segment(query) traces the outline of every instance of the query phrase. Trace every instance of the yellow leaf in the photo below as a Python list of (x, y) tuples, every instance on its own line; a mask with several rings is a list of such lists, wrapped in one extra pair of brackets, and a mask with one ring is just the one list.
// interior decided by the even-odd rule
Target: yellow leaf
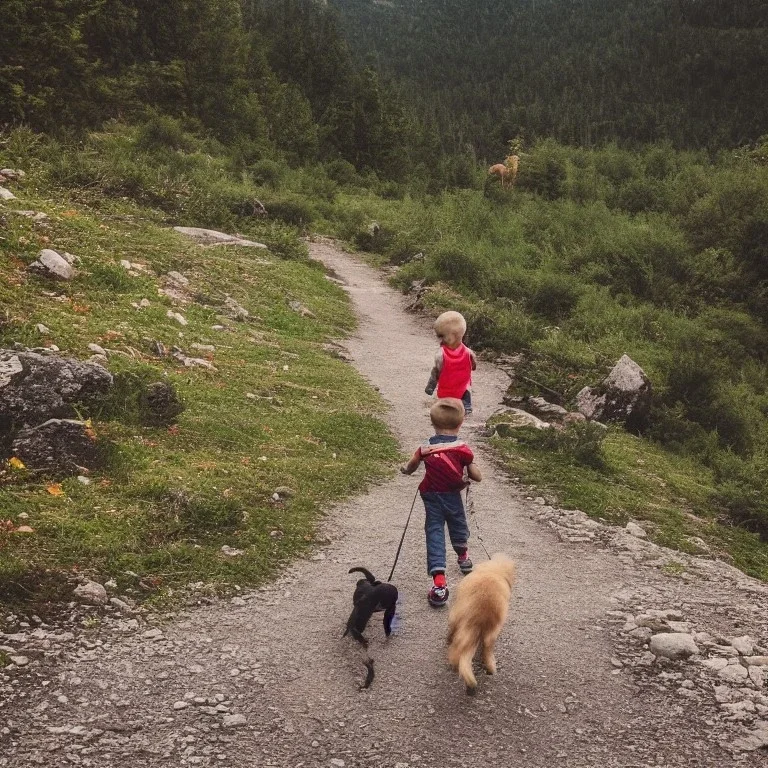
[(24, 464), (21, 460), (16, 457), (11, 457), (8, 461), (9, 466), (14, 469), (21, 470), (26, 468)]
[(49, 494), (55, 496), (63, 496), (64, 492), (61, 487), (61, 484), (55, 482), (55, 484), (48, 485), (46, 489)]

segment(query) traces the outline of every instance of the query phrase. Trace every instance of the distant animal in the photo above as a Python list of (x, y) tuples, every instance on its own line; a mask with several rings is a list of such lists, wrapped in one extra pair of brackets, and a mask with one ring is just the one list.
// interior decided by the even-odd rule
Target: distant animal
[(502, 189), (507, 184), (514, 185), (518, 171), (519, 165), (519, 157), (516, 155), (511, 155), (506, 158), (504, 163), (500, 163), (490, 166), (488, 171), (489, 175), (495, 175), (500, 178)]
[(383, 624), (386, 637), (390, 635), (392, 622), (395, 614), (398, 591), (394, 584), (378, 581), (367, 569), (360, 567), (352, 567), (348, 573), (359, 572), (366, 577), (358, 580), (353, 596), (353, 607), (347, 622), (346, 629), (343, 636), (349, 634), (362, 645), (367, 648), (368, 642), (363, 633), (373, 613), (384, 611)]
[(488, 674), (496, 674), (496, 664), (494, 648), (507, 616), (512, 587), (515, 580), (515, 566), (512, 560), (504, 554), (494, 554), (490, 561), (476, 564), (472, 573), (465, 577), (458, 586), (448, 619), (448, 661), (465, 683), (467, 695), (475, 694), (477, 682), (472, 669), (472, 660), (480, 647), (482, 662)]
[(500, 178), (502, 189), (505, 185), (505, 181), (509, 176), (509, 170), (505, 164), (501, 163), (491, 165), (488, 171), (488, 175), (496, 175)]
[(511, 184), (514, 185), (518, 171), (519, 165), (519, 157), (513, 154), (506, 157), (504, 163), (507, 168), (509, 173), (508, 176)]

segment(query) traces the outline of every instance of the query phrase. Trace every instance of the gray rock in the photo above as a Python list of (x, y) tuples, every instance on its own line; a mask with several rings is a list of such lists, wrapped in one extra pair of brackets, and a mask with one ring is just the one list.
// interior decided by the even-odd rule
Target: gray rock
[(236, 727), (246, 725), (247, 721), (245, 716), (241, 714), (231, 714), (223, 716), (223, 723), (224, 727)]
[(646, 424), (650, 408), (652, 388), (650, 381), (640, 367), (626, 355), (623, 355), (603, 382), (597, 388), (585, 387), (576, 396), (578, 410), (589, 419), (600, 421), (622, 421), (628, 429), (635, 430), (642, 428)]
[(182, 274), (176, 271), (171, 271), (167, 273), (167, 278), (172, 282), (179, 286), (183, 287), (187, 287), (189, 284), (189, 280)]
[(23, 179), (26, 175), (25, 171), (18, 169), (4, 168), (0, 170), (0, 175), (4, 176), (6, 179), (13, 180), (17, 181)]
[(728, 660), (724, 658), (718, 658), (705, 659), (701, 662), (703, 666), (714, 671), (718, 672), (728, 666)]
[(727, 683), (738, 685), (744, 684), (749, 678), (747, 668), (738, 664), (730, 664), (718, 672), (718, 677)]
[(229, 296), (226, 296), (224, 304), (228, 316), (236, 320), (243, 321), (249, 319), (250, 313), (241, 305), (235, 300)]
[(51, 333), (50, 329), (42, 323), (38, 323), (36, 326), (36, 330), (42, 335), (50, 335)]
[(742, 660), (749, 666), (768, 666), (768, 656), (764, 656), (747, 656)]
[(521, 428), (528, 427), (532, 427), (540, 430), (549, 428), (550, 424), (527, 412), (521, 409), (515, 408), (511, 408), (504, 412), (502, 418), (505, 420), (490, 426), (494, 433), (502, 437), (506, 437), (513, 436), (515, 430)]
[(4, 187), (0, 187), (0, 200), (4, 200), (8, 201), (17, 199), (16, 197), (11, 191)]
[(100, 366), (77, 360), (31, 352), (0, 350), (0, 432), (4, 421), (17, 425), (35, 425), (51, 418), (66, 418), (76, 415), (74, 404), (89, 404), (107, 393), (113, 382), (112, 376)]
[(647, 538), (647, 533), (641, 526), (634, 522), (630, 521), (625, 525), (625, 530), (633, 536), (644, 539)]
[(107, 592), (104, 586), (96, 582), (89, 580), (75, 588), (74, 593), (81, 601), (91, 605), (105, 605), (108, 600)]
[(734, 752), (751, 752), (768, 746), (768, 722), (762, 722), (752, 731), (745, 736), (735, 740), (731, 746)]
[(50, 419), (39, 426), (24, 428), (18, 432), (12, 443), (13, 452), (29, 469), (41, 470), (52, 475), (76, 475), (84, 469), (94, 469), (102, 463), (93, 431), (86, 422), (66, 419)]
[(174, 320), (181, 325), (184, 326), (188, 325), (188, 322), (184, 316), (179, 313), (169, 309), (166, 313), (167, 317)]
[(165, 425), (173, 423), (175, 419), (185, 408), (176, 390), (171, 383), (163, 381), (151, 382), (140, 397), (142, 423), (149, 425)]
[(89, 343), (87, 347), (89, 350), (95, 354), (107, 358), (107, 353), (105, 349), (99, 345), (94, 343)]
[(295, 312), (299, 314), (303, 317), (315, 318), (317, 316), (304, 305), (300, 301), (293, 300), (289, 302), (289, 307)]
[(176, 226), (174, 230), (193, 239), (198, 243), (204, 245), (233, 245), (266, 249), (266, 245), (239, 237), (235, 235), (230, 235), (219, 231), (201, 228), (191, 227), (182, 227)]
[(21, 655), (11, 655), (9, 658), (12, 663), (19, 667), (23, 667), (29, 665), (29, 658), (25, 656)]
[(754, 640), (747, 635), (744, 635), (730, 640), (730, 645), (737, 650), (738, 653), (743, 656), (749, 656), (753, 654), (754, 648)]
[(685, 659), (700, 652), (691, 635), (683, 633), (662, 633), (653, 636), (650, 640), (650, 651), (656, 655), (674, 660)]
[(51, 249), (44, 249), (38, 255), (37, 260), (30, 265), (30, 269), (50, 277), (63, 280), (71, 280), (77, 275), (76, 271), (73, 267), (62, 255)]
[(132, 614), (133, 612), (132, 608), (128, 604), (122, 600), (116, 597), (109, 598), (109, 603), (123, 614), (128, 615)]

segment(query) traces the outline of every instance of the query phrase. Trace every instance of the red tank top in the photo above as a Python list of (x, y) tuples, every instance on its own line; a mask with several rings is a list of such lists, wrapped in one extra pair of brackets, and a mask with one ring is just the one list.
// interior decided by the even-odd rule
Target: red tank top
[(443, 356), (443, 365), (438, 378), (437, 391), (437, 398), (444, 398), (448, 397), (460, 399), (471, 385), (472, 364), (469, 349), (462, 343), (457, 349), (451, 349), (444, 345), (442, 346)]

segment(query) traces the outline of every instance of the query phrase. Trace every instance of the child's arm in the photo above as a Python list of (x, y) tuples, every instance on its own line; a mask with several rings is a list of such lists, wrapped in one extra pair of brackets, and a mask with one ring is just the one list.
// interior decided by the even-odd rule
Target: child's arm
[(426, 394), (431, 395), (434, 393), (443, 363), (443, 358), (442, 349), (439, 349), (435, 357), (434, 365), (431, 371), (429, 380), (425, 390)]
[(473, 371), (476, 370), (477, 366), (477, 361), (476, 356), (473, 350), (469, 349), (468, 350), (470, 355), (471, 363), (471, 368)]
[(478, 467), (473, 463), (467, 465), (467, 474), (470, 480), (477, 482), (479, 482), (483, 479), (480, 471)]
[(407, 464), (403, 465), (400, 469), (401, 473), (409, 475), (413, 474), (418, 467), (421, 462), (421, 453), (419, 448), (417, 450)]

